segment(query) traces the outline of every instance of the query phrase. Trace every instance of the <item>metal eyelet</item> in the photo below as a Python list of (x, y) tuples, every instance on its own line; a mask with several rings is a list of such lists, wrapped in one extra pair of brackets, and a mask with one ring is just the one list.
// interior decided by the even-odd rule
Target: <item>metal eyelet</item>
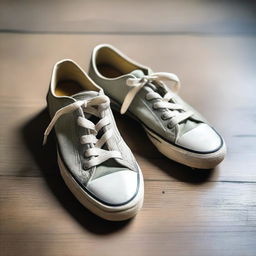
[(167, 120), (167, 118), (165, 114), (162, 114), (161, 117), (162, 120)]
[(82, 166), (83, 168), (83, 172), (85, 172), (89, 169), (84, 165)]
[(153, 110), (157, 110), (157, 107), (156, 109), (155, 104), (152, 104), (152, 108)]
[(148, 97), (148, 93), (146, 93), (145, 98), (144, 96), (145, 100), (149, 101), (153, 100)]
[(168, 123), (167, 126), (168, 129), (172, 129), (173, 127), (174, 126), (170, 123)]

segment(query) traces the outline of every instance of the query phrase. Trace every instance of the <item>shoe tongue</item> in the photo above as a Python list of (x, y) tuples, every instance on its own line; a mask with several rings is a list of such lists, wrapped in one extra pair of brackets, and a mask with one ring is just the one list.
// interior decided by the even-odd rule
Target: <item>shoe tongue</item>
[(95, 91), (84, 91), (73, 95), (72, 97), (77, 100), (88, 100), (95, 97), (99, 95), (99, 93)]
[[(135, 70), (130, 73), (132, 75), (136, 77), (137, 78), (142, 78), (144, 75), (145, 77), (145, 75), (142, 70), (138, 70), (140, 69), (136, 70)], [(157, 90), (156, 86), (151, 83), (149, 83), (145, 85), (146, 88), (150, 88), (155, 91)]]
[(136, 70), (135, 70), (130, 73), (130, 74), (135, 76), (136, 78), (140, 78), (144, 76), (145, 75), (142, 70), (138, 70), (140, 69)]

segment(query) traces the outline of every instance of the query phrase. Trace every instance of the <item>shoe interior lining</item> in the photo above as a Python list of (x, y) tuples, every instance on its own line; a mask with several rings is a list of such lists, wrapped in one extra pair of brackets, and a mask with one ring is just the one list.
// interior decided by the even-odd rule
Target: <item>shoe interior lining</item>
[(85, 90), (96, 91), (98, 91), (98, 89), (84, 74), (73, 62), (69, 61), (65, 61), (65, 62), (59, 64), (58, 69), (56, 73), (56, 77), (52, 80), (55, 84), (55, 88), (54, 93), (58, 96), (71, 96), (77, 93), (81, 92)]
[(71, 96), (78, 93), (83, 91), (84, 90), (80, 84), (75, 81), (71, 80), (62, 80), (58, 82), (56, 87), (55, 90), (55, 94), (58, 96)]
[(119, 70), (113, 66), (105, 63), (102, 63), (97, 66), (97, 67), (100, 73), (104, 76), (109, 78), (113, 78), (118, 77), (123, 75), (123, 73)]
[(138, 66), (126, 60), (117, 53), (115, 52), (111, 49), (107, 47), (102, 47), (98, 52), (96, 58), (96, 63), (98, 71), (104, 76), (109, 78), (113, 78), (118, 77), (125, 74), (130, 73), (134, 70), (136, 69), (140, 69)]

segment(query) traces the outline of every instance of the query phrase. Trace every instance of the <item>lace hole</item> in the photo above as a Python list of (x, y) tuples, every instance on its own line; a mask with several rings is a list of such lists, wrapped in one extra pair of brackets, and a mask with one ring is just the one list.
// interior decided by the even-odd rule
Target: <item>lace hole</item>
[(83, 172), (88, 172), (90, 168), (87, 168), (89, 167), (84, 164), (82, 167), (83, 167)]
[(168, 129), (172, 129), (173, 127), (174, 126), (170, 123), (168, 123), (167, 126)]
[(153, 103), (152, 108), (153, 110), (157, 110), (157, 109)]
[(161, 116), (162, 121), (163, 120), (167, 120), (166, 116), (164, 114), (162, 115)]
[(145, 98), (148, 102), (149, 101), (151, 100), (148, 95), (147, 93), (145, 96)]

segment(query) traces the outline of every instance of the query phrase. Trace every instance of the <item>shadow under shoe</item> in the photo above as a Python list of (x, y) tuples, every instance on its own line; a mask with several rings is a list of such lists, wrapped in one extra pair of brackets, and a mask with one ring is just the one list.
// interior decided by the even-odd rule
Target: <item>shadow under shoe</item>
[(118, 112), (114, 111), (114, 114), (117, 125), (122, 136), (132, 151), (144, 158), (148, 160), (147, 161), (156, 166), (165, 172), (170, 176), (180, 181), (192, 184), (199, 184), (207, 182), (211, 178), (214, 173), (214, 169), (196, 169), (183, 165), (168, 158), (161, 154), (156, 148), (150, 141), (147, 136), (146, 133), (142, 127), (138, 122), (126, 115), (122, 115)]
[(22, 136), (26, 145), (39, 168), (41, 173), (45, 180), (47, 185), (54, 195), (69, 214), (81, 225), (90, 232), (101, 235), (104, 235), (115, 232), (123, 228), (133, 220), (129, 220), (118, 222), (113, 222), (102, 219), (92, 213), (82, 206), (69, 190), (66, 186), (60, 174), (57, 159), (55, 139), (53, 133), (49, 136), (47, 144), (42, 147), (42, 143), (45, 126), (46, 128), (50, 121), (47, 109), (45, 108), (25, 124), (21, 129)]

